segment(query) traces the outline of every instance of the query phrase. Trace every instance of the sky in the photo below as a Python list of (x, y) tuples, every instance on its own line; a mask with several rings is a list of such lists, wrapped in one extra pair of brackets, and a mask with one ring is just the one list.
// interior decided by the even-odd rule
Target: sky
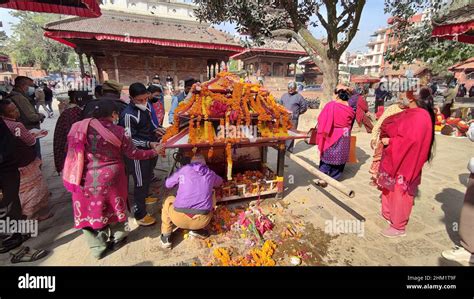
[[(359, 30), (349, 46), (347, 51), (353, 52), (357, 51), (366, 52), (366, 44), (370, 38), (370, 35), (376, 30), (387, 25), (387, 20), (389, 16), (384, 14), (384, 0), (368, 0), (364, 8), (359, 25)], [(3, 24), (3, 28), (9, 36), (11, 33), (11, 26), (9, 23), (17, 21), (16, 19), (10, 16), (8, 10), (0, 8), (0, 20)], [(231, 33), (235, 33), (235, 30), (231, 24), (221, 24), (216, 27)], [(323, 37), (323, 30), (316, 28), (314, 34), (318, 37)]]

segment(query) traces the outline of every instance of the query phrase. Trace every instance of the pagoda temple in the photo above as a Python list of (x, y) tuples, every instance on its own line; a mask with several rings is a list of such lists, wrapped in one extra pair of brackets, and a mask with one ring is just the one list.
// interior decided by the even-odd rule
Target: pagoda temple
[(93, 60), (97, 69), (98, 78), (100, 82), (109, 79), (114, 79), (126, 85), (136, 82), (149, 82), (156, 73), (163, 79), (170, 74), (177, 85), (178, 81), (191, 77), (204, 81), (215, 76), (228, 61), (229, 57), (243, 50), (242, 46), (231, 36), (196, 20), (193, 13), (194, 5), (176, 1), (165, 2), (161, 1), (118, 0), (115, 1), (103, 1), (101, 6), (102, 16), (93, 19), (74, 17), (52, 22), (45, 25), (45, 36), (74, 48), (79, 57), (81, 72), (85, 72), (87, 65), (91, 66)]

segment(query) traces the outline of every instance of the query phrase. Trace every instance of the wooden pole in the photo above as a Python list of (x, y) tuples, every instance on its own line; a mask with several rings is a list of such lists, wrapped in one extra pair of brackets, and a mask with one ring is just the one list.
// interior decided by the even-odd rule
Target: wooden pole
[(286, 154), (289, 158), (309, 172), (318, 178), (324, 181), (329, 185), (349, 197), (352, 198), (356, 195), (355, 194), (354, 190), (348, 188), (338, 181), (316, 169), (310, 164), (294, 154), (287, 152)]
[(81, 73), (81, 77), (83, 77), (85, 75), (85, 71), (83, 59), (82, 53), (77, 53), (77, 54), (79, 58), (79, 64)]

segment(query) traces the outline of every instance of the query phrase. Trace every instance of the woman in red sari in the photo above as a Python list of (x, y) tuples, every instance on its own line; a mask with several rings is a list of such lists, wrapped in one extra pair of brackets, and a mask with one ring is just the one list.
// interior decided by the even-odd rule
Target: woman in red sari
[(350, 138), (352, 126), (355, 115), (353, 108), (348, 104), (349, 96), (346, 90), (337, 90), (337, 98), (325, 105), (318, 118), (317, 139), (321, 159), (319, 168), (324, 173), (337, 180), (341, 179), (345, 165), (349, 158), (350, 144)]
[(382, 191), (382, 215), (385, 220), (390, 223), (389, 227), (381, 232), (383, 236), (390, 238), (405, 236), (405, 228), (408, 222), (418, 186), (421, 182), (422, 169), (425, 162), (431, 159), (434, 140), (434, 130), (435, 116), (433, 106), (433, 97), (422, 89), (418, 98), (408, 98), (408, 108), (403, 111), (388, 118), (383, 122), (380, 137), (384, 147), (380, 163), (377, 183)]
[(63, 170), (63, 179), (65, 187), (72, 193), (73, 207), (75, 228), (82, 229), (94, 257), (99, 259), (106, 255), (106, 249), (114, 249), (125, 243), (128, 231), (125, 225), (127, 218), (126, 211), (128, 191), (128, 184), (122, 155), (138, 160), (154, 158), (161, 150), (161, 146), (156, 142), (151, 150), (140, 150), (135, 147), (123, 128), (115, 124), (119, 118), (118, 109), (112, 101), (102, 100), (96, 103), (93, 112), (93, 118), (88, 118), (75, 123), (68, 134), (68, 151)]

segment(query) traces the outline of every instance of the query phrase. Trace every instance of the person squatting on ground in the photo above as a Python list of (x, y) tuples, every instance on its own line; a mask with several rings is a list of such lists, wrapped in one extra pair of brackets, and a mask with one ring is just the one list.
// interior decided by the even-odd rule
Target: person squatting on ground
[(222, 178), (213, 171), (207, 167), (205, 159), (202, 155), (198, 154), (192, 158), (191, 163), (182, 167), (168, 178), (165, 183), (166, 187), (170, 189), (178, 185), (177, 195), (168, 197), (164, 202), (162, 210), (161, 241), (162, 246), (166, 248), (172, 248), (171, 237), (173, 229), (173, 224), (178, 228), (190, 230), (189, 235), (200, 238), (205, 238), (209, 236), (208, 231), (204, 229), (211, 221), (216, 202), (213, 196), (213, 188), (221, 185), (223, 182)]
[(63, 171), (63, 179), (66, 189), (72, 193), (74, 224), (75, 228), (82, 229), (94, 257), (99, 259), (105, 256), (108, 250), (114, 250), (121, 246), (125, 243), (128, 232), (126, 225), (127, 217), (126, 213), (128, 192), (128, 186), (123, 155), (133, 161), (148, 160), (157, 156), (162, 150), (161, 145), (155, 144), (153, 149), (142, 150), (135, 147), (130, 137), (122, 127), (117, 125), (119, 118), (119, 109), (113, 101), (102, 100), (96, 102), (92, 114), (93, 118), (88, 118), (75, 123), (68, 134), (68, 150)]

